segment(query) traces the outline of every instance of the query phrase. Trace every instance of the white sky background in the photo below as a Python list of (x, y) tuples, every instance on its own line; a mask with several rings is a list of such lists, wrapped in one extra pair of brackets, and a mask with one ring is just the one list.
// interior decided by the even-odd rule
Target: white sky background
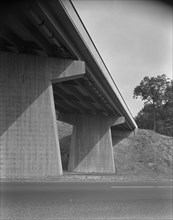
[(151, 0), (72, 0), (72, 1), (80, 16), (85, 26), (94, 42), (108, 69), (115, 81), (133, 116), (136, 116), (143, 106), (143, 102), (139, 99), (133, 99), (133, 91), (135, 87), (139, 85), (140, 81), (146, 76), (155, 76), (165, 74), (170, 78), (172, 78), (172, 40), (173, 24), (172, 7), (162, 3), (154, 2)]

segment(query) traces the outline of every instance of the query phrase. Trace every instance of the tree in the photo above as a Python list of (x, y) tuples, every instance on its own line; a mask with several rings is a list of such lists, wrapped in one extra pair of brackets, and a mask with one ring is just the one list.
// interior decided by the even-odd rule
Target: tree
[(163, 99), (167, 86), (167, 85), (170, 81), (166, 76), (164, 73), (163, 75), (155, 77), (152, 77), (150, 78), (147, 76), (141, 81), (139, 86), (138, 86), (134, 89), (133, 98), (135, 98), (142, 97), (140, 98), (146, 102), (144, 103), (156, 105), (158, 106), (164, 103), (164, 99)]
[(144, 129), (148, 129), (153, 130), (154, 121), (154, 117), (153, 113), (154, 113), (153, 109), (153, 105), (149, 104), (146, 104), (137, 115), (135, 118), (135, 120), (139, 128)]
[(165, 104), (162, 109), (163, 109), (162, 114), (162, 120), (164, 121), (164, 125), (165, 133), (170, 136), (173, 136), (173, 80), (171, 80), (167, 85), (167, 87), (165, 93)]
[(166, 125), (166, 120), (168, 120), (168, 117), (172, 122), (172, 115), (173, 117), (172, 108), (173, 93), (172, 90), (173, 86), (173, 82), (163, 74), (163, 75), (155, 77), (150, 78), (147, 76), (141, 81), (139, 86), (138, 86), (134, 89), (133, 98), (138, 98), (140, 97), (144, 102), (144, 108), (140, 111), (135, 119), (139, 127), (143, 128), (152, 129), (155, 131), (159, 129), (163, 131), (160, 133), (163, 133)]
[(167, 81), (167, 85), (164, 97), (165, 103), (165, 104), (171, 106), (169, 107), (173, 107), (173, 80), (172, 80), (168, 82)]

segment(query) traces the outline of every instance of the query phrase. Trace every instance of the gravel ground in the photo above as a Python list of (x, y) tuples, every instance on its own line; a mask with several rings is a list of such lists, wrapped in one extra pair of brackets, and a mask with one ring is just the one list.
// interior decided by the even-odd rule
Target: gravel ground
[(19, 178), (21, 177), (15, 178), (9, 178), (1, 179), (0, 181), (3, 182), (48, 182), (135, 182), (144, 181), (148, 182), (153, 181), (159, 181), (172, 182), (172, 179), (170, 175), (164, 176), (166, 175), (158, 175), (152, 176), (147, 174), (139, 175), (124, 175), (106, 174), (102, 175), (96, 174), (80, 174), (64, 172), (64, 175), (57, 177), (49, 177), (39, 178)]

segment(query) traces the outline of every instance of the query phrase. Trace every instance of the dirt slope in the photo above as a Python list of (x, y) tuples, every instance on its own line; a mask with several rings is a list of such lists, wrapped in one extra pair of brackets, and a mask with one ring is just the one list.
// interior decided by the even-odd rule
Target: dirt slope
[(165, 178), (171, 178), (172, 174), (172, 170), (173, 166), (172, 167), (173, 155), (173, 138), (159, 134), (149, 130), (141, 130), (139, 129), (135, 137), (129, 137), (122, 140), (114, 146), (114, 150), (115, 166), (117, 174), (134, 175), (142, 175), (148, 177), (153, 177), (161, 175)]

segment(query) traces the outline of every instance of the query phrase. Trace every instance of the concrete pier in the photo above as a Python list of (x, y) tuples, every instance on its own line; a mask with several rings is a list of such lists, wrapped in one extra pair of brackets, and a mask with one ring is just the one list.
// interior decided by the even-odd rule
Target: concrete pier
[(73, 68), (76, 73), (82, 62), (55, 58), (47, 58), (29, 55), (15, 55), (15, 54), (0, 52), (0, 96), (1, 100), (0, 115), (0, 132), (1, 166), (1, 177), (5, 175), (8, 176), (47, 176), (62, 175), (62, 167), (56, 118), (52, 81), (71, 74)]
[(114, 173), (115, 171), (114, 159), (112, 141), (111, 127), (113, 127), (125, 123), (124, 117), (117, 117), (119, 118), (109, 116), (99, 115), (89, 115), (85, 114), (81, 115), (73, 114), (59, 114), (58, 119), (65, 122), (73, 125), (73, 129), (70, 150), (70, 155), (68, 167), (69, 171), (90, 173), (94, 172), (99, 173)]

